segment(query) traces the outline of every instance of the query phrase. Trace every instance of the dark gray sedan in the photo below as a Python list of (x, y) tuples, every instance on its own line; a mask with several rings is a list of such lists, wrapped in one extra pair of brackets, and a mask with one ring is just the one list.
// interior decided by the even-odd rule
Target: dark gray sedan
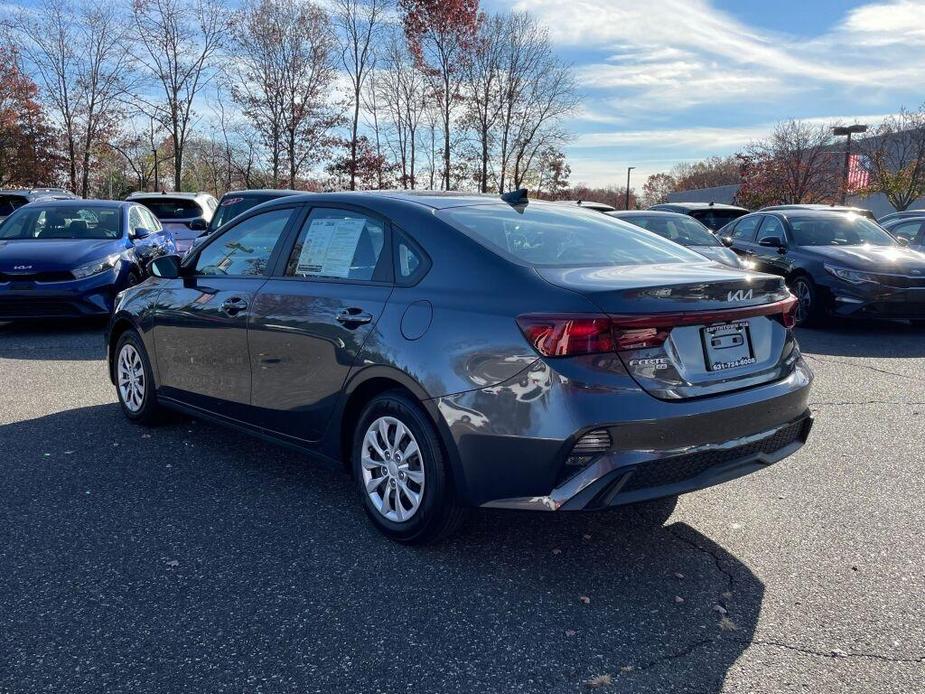
[(183, 259), (164, 256), (153, 263), (154, 278), (121, 294), (108, 334), (110, 373), (125, 415), (135, 422), (152, 423), (164, 407), (184, 411), (338, 461), (352, 472), (361, 502), (378, 530), (401, 542), (425, 542), (451, 532), (471, 506), (557, 511), (598, 509), (668, 497), (658, 508), (668, 514), (677, 495), (758, 471), (798, 450), (812, 427), (807, 403), (812, 376), (791, 333), (796, 302), (779, 277), (725, 268), (667, 240), (599, 213), (512, 196), (504, 200), (482, 195), (396, 193), (294, 195), (257, 206), (225, 225)]

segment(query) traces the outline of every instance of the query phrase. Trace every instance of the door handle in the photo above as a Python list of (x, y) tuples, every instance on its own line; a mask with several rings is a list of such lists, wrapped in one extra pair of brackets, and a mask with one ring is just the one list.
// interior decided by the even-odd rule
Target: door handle
[(232, 297), (224, 301), (221, 306), (221, 310), (228, 315), (232, 317), (237, 315), (248, 307), (247, 301), (239, 297)]
[(372, 315), (364, 311), (360, 308), (349, 308), (342, 311), (336, 316), (336, 320), (342, 324), (349, 326), (357, 326), (370, 323), (373, 319)]

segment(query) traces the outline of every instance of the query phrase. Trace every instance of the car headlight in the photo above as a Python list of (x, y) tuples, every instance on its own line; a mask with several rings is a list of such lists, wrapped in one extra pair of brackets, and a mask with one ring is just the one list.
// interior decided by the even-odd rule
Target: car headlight
[(867, 283), (880, 284), (874, 275), (867, 273), (831, 265), (825, 264), (824, 269), (831, 274), (839, 279), (852, 284), (858, 284)]
[(80, 279), (92, 276), (106, 271), (115, 267), (122, 257), (122, 253), (115, 253), (104, 258), (76, 267), (71, 271), (76, 279)]
[(738, 257), (739, 264), (742, 269), (750, 270), (754, 270), (757, 266), (755, 262), (751, 260), (744, 258), (740, 256), (736, 256)]

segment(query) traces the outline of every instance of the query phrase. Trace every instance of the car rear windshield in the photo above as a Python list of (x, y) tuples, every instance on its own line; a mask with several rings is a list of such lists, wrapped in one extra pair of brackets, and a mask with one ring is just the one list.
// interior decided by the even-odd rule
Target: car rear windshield
[(439, 217), (499, 254), (533, 266), (602, 266), (692, 262), (703, 262), (702, 256), (633, 226), (600, 213), (534, 203), (518, 208), (499, 203), (449, 208), (438, 213)]
[(656, 215), (646, 216), (641, 215), (623, 218), (623, 221), (631, 223), (653, 232), (667, 239), (685, 246), (718, 246), (722, 244), (703, 224), (688, 216), (666, 216)]
[(721, 228), (730, 222), (746, 214), (747, 211), (714, 209), (708, 208), (709, 209), (693, 210), (689, 215), (710, 229), (715, 231)]
[(824, 216), (789, 217), (794, 243), (799, 246), (841, 246), (864, 245), (890, 246), (898, 244), (894, 238), (877, 224), (860, 215), (832, 213)]
[(269, 194), (265, 195), (232, 196), (222, 199), (210, 223), (210, 228), (215, 229), (239, 215), (257, 205), (276, 198), (277, 196)]
[(189, 199), (164, 197), (153, 199), (141, 199), (137, 201), (145, 206), (153, 212), (158, 219), (162, 221), (173, 220), (182, 220), (195, 218), (203, 216), (202, 210), (197, 202)]
[(5, 217), (10, 215), (14, 211), (20, 207), (28, 203), (28, 199), (26, 197), (17, 195), (0, 195), (0, 217)]
[(4, 221), (0, 229), (0, 239), (8, 240), (19, 239), (38, 239), (42, 240), (63, 239), (118, 239), (121, 235), (120, 207), (68, 205), (43, 206), (34, 204), (27, 207), (22, 207)]

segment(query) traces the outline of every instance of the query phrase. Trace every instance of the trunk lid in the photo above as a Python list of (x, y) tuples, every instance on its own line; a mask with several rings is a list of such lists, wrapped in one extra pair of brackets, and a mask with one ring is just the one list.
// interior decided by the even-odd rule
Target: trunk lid
[[(617, 351), (626, 369), (643, 389), (659, 399), (676, 400), (709, 395), (753, 386), (782, 378), (790, 372), (799, 354), (791, 332), (784, 326), (783, 315), (794, 303), (782, 278), (759, 273), (746, 272), (707, 262), (678, 264), (577, 268), (537, 268), (537, 272), (548, 282), (584, 295), (613, 320), (615, 334), (622, 334)], [(655, 338), (656, 345), (643, 344), (653, 340), (639, 339), (640, 346), (633, 344), (635, 336)]]

